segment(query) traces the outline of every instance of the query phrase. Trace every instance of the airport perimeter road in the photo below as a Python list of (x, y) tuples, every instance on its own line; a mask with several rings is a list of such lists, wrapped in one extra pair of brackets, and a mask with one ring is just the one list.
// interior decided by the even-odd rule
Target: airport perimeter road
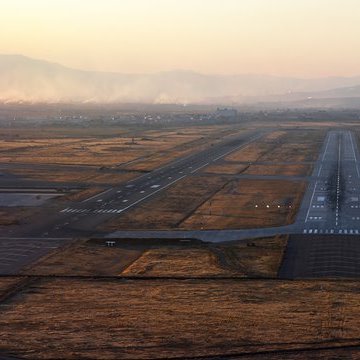
[(302, 233), (307, 234), (360, 234), (360, 189), (359, 154), (356, 141), (353, 134), (349, 131), (330, 131), (327, 136), (322, 152), (313, 173), (313, 180), (304, 198), (297, 220), (297, 224), (303, 226)]

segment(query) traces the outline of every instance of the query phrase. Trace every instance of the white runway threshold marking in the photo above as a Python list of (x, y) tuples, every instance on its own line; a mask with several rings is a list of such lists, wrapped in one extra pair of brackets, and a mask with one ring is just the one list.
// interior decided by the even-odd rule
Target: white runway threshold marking
[(347, 234), (354, 235), (354, 234), (358, 235), (359, 233), (359, 229), (337, 229), (339, 230), (333, 229), (315, 229), (312, 228), (308, 229), (303, 229), (303, 233), (306, 234)]

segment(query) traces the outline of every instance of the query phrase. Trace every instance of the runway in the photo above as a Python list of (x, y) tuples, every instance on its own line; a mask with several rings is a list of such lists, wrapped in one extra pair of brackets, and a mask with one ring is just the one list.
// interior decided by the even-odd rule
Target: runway
[(349, 131), (332, 131), (328, 133), (323, 149), (313, 173), (313, 180), (305, 197), (298, 215), (297, 224), (303, 223), (302, 234), (345, 234), (356, 235), (360, 234), (360, 187), (359, 154), (356, 141), (353, 134)]
[(280, 278), (360, 277), (360, 187), (359, 154), (356, 140), (353, 133), (349, 131), (332, 131), (328, 134), (318, 161), (313, 172), (312, 181), (304, 198), (296, 221), (297, 233), (303, 235), (291, 235), (289, 239), (282, 265), (279, 272)]

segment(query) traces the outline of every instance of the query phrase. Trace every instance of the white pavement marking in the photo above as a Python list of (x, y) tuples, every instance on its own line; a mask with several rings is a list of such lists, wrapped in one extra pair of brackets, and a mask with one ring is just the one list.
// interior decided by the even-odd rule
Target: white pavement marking
[(331, 134), (329, 134), (329, 135), (326, 147), (325, 148), (324, 153), (322, 158), (322, 162), (324, 161), (327, 151), (331, 136), (333, 135)]
[(188, 175), (183, 175), (183, 176), (175, 180), (161, 188), (155, 191), (140, 199), (126, 207), (122, 209), (121, 210), (121, 211), (125, 211), (139, 203), (143, 201), (149, 197), (150, 197), (160, 191), (163, 190), (168, 187), (186, 177)]
[(196, 172), (202, 168), (207, 166), (208, 165), (210, 164), (208, 163), (205, 164), (192, 171), (191, 170), (191, 174), (195, 173)]
[(214, 162), (226, 156), (232, 152), (236, 151), (237, 150), (242, 147), (244, 147), (254, 141), (263, 136), (265, 135), (263, 134), (261, 134), (252, 138), (247, 142), (240, 145), (239, 146), (232, 149), (224, 154), (219, 156), (216, 158), (212, 160)]
[[(313, 205), (313, 201), (316, 190), (318, 183), (318, 181), (316, 181), (314, 187), (309, 206), (306, 216), (305, 221), (305, 223), (308, 222), (309, 218), (309, 213), (310, 215), (311, 208), (316, 208), (316, 205)], [(331, 139), (333, 134), (330, 133), (327, 139), (327, 141), (322, 158), (321, 157), (321, 162), (323, 162), (327, 153), (328, 148), (330, 143), (330, 139)], [(322, 163), (318, 171), (318, 176), (320, 176), (322, 168)], [(324, 207), (323, 205), (322, 207)]]
[(338, 162), (337, 177), (337, 181), (336, 200), (336, 220), (335, 225), (338, 226), (339, 211), (339, 207), (340, 189), (340, 178), (341, 160), (341, 138), (339, 139), (338, 154)]
[(106, 190), (89, 198), (82, 201), (82, 203), (83, 203), (87, 202), (96, 198), (104, 195), (109, 192), (113, 190), (113, 188)]
[(318, 172), (318, 177), (319, 177), (322, 170), (323, 163), (322, 165), (322, 162)]

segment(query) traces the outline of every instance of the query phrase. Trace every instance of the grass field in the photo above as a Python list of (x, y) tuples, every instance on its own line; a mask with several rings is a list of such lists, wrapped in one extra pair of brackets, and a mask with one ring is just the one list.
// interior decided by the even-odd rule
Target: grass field
[(307, 349), (328, 346), (359, 345), (359, 318), (353, 315), (358, 313), (360, 290), (358, 282), (314, 281), (258, 281), (217, 280), (124, 280), (108, 279), (45, 278), (34, 279), (15, 296), (8, 299), (0, 316), (0, 346), (3, 351), (25, 358), (50, 359), (142, 359), (243, 354), (261, 351)]
[(15, 162), (41, 164), (60, 164), (106, 166), (124, 166), (128, 169), (143, 170), (150, 170), (177, 156), (185, 154), (197, 147), (202, 147), (207, 141), (217, 141), (220, 137), (232, 133), (228, 126), (218, 126), (208, 127), (195, 126), (187, 128), (157, 130), (141, 129), (134, 131), (127, 131), (123, 129), (114, 129), (113, 133), (100, 134), (95, 136), (94, 132), (90, 132), (85, 129), (81, 132), (77, 131), (77, 137), (72, 136), (70, 127), (69, 134), (61, 136), (54, 134), (49, 130), (43, 130), (49, 135), (47, 138), (31, 129), (19, 131), (19, 134), (5, 134), (0, 142), (0, 152), (3, 162)]
[(137, 172), (121, 172), (93, 169), (85, 170), (74, 167), (74, 169), (39, 169), (35, 168), (11, 169), (11, 173), (27, 179), (46, 181), (55, 183), (79, 183), (91, 186), (94, 186), (104, 184), (117, 185), (139, 176)]
[(142, 254), (143, 249), (110, 247), (100, 246), (87, 246), (83, 241), (79, 241), (74, 244), (55, 251), (51, 253), (46, 257), (25, 269), (23, 273), (29, 275), (56, 275), (79, 276), (117, 276)]
[(180, 227), (188, 229), (203, 229), (248, 228), (265, 227), (286, 225), (292, 223), (299, 207), (305, 190), (305, 183), (281, 180), (254, 180), (240, 179), (229, 183), (212, 197), (201, 205), (194, 213), (181, 223)]

